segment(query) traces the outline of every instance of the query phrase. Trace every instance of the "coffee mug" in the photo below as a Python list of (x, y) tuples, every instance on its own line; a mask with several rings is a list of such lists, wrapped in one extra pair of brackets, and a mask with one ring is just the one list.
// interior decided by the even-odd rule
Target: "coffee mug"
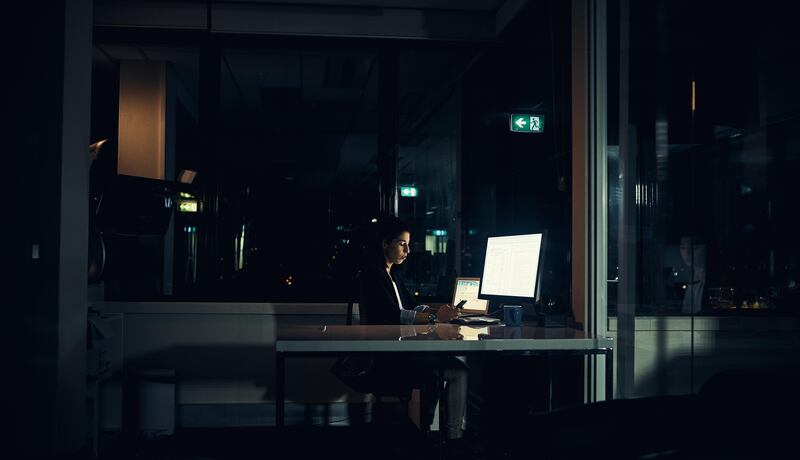
[(523, 309), (521, 305), (504, 305), (504, 322), (506, 326), (521, 326), (522, 322), (522, 317)]

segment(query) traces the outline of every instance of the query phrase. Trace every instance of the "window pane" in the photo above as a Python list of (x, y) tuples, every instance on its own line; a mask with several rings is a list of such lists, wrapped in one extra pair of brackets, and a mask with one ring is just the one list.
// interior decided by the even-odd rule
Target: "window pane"
[[(797, 49), (797, 41), (780, 39), (777, 32), (784, 24), (777, 9), (764, 8), (759, 15), (745, 15), (735, 8), (722, 9), (685, 2), (668, 2), (659, 6), (631, 4), (628, 152), (620, 161), (615, 106), (609, 110), (612, 145), (609, 150), (609, 308), (613, 314), (621, 248), (617, 244), (624, 225), (620, 213), (624, 211), (623, 192), (633, 193), (634, 213), (627, 216), (639, 221), (637, 314), (724, 314), (734, 312), (796, 312), (798, 245), (793, 237), (799, 226), (795, 213), (790, 211), (791, 180), (800, 170), (799, 161), (793, 153), (800, 96), (791, 84), (798, 75), (789, 58)], [(610, 60), (610, 87), (616, 89), (618, 61)], [(634, 169), (622, 177), (626, 159)], [(611, 91), (609, 101), (618, 104), (619, 97)], [(621, 237), (629, 242), (634, 234)]]
[(768, 1), (751, 10), (745, 3), (712, 4), (673, 0), (652, 2), (621, 1), (609, 3), (608, 212), (608, 298), (609, 328), (617, 341), (617, 389), (622, 397), (698, 392), (714, 375), (726, 382), (723, 371), (754, 371), (762, 377), (796, 373), (796, 334), (791, 317), (798, 316), (800, 247), (795, 236), (800, 230), (794, 181), (800, 171), (800, 157), (795, 153), (800, 142), (800, 93), (794, 83), (800, 75), (792, 62), (800, 46), (791, 15), (779, 2)]
[(413, 134), (405, 137), (407, 141), (401, 143), (398, 158), (398, 183), (400, 188), (398, 209), (400, 217), (407, 221), (412, 228), (412, 246), (413, 252), (407, 272), (407, 283), (410, 291), (417, 296), (433, 296), (447, 301), (452, 294), (455, 275), (455, 237), (458, 230), (456, 208), (457, 176), (457, 116), (456, 95), (451, 95)]
[(97, 145), (90, 168), (90, 282), (104, 283), (106, 299), (116, 300), (160, 298), (181, 292), (186, 285), (193, 285), (197, 279), (197, 236), (190, 229), (197, 225), (195, 215), (175, 213), (172, 205), (180, 190), (189, 193), (192, 186), (176, 186), (182, 170), (197, 171), (199, 147), (198, 133), (199, 53), (198, 48), (134, 43), (99, 42), (95, 44), (93, 56), (91, 141)]
[(229, 297), (275, 300), (345, 300), (352, 294), (351, 280), (355, 272), (354, 228), (376, 210), (376, 77), (373, 54), (349, 50), (280, 49), (275, 50), (227, 49), (222, 52), (219, 133), (216, 155), (219, 166), (219, 252), (220, 292)]
[[(572, 228), (571, 215), (571, 111), (569, 91), (570, 57), (568, 52), (570, 40), (570, 4), (552, 1), (544, 10), (531, 5), (505, 33), (502, 45), (488, 47), (464, 78), (462, 93), (462, 147), (463, 247), (461, 270), (463, 276), (482, 276), (487, 237), (491, 235), (508, 235), (548, 231), (541, 275), (542, 301), (555, 301), (553, 313), (569, 313), (571, 279), (570, 256)], [(510, 128), (511, 113), (536, 114), (544, 117), (544, 130), (540, 133), (512, 132)]]

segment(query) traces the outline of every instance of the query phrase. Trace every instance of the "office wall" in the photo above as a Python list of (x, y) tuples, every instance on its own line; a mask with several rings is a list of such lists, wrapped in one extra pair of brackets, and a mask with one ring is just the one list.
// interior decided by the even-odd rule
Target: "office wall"
[[(800, 321), (795, 318), (673, 317), (644, 317), (635, 320), (633, 397), (688, 394), (697, 392), (708, 378), (718, 372), (731, 369), (746, 370), (775, 374), (790, 373), (800, 366)], [(617, 327), (617, 318), (610, 318), (609, 333), (616, 341)]]
[(3, 442), (5, 458), (20, 458), (15, 451), (31, 457), (75, 454), (86, 446), (85, 414), (85, 362), (87, 262), (89, 107), (91, 83), (92, 2), (87, 0), (49, 2), (46, 7), (28, 2), (11, 2), (3, 7), (5, 22), (0, 39), (4, 45), (4, 83), (0, 117), (3, 121), (3, 163), (0, 190), (5, 198), (0, 240), (5, 243), (3, 251), (4, 266), (2, 311), (9, 334), (4, 334), (7, 390), (3, 392), (4, 418), (12, 425), (4, 432), (9, 442)]
[(87, 305), (88, 230), (89, 160), (88, 154), (90, 122), (92, 14), (94, 2), (82, 0), (65, 2), (65, 11), (62, 125), (60, 157), (59, 206), (56, 210), (59, 217), (58, 236), (58, 278), (48, 280), (56, 284), (58, 291), (56, 314), (45, 321), (49, 325), (55, 320), (57, 335), (57, 351), (54, 357), (57, 370), (55, 388), (50, 388), (56, 396), (55, 416), (56, 425), (49, 451), (53, 453), (68, 453), (82, 448), (86, 441), (85, 421), (86, 417), (86, 366), (85, 362)]
[[(260, 426), (274, 424), (274, 401), (275, 379), (274, 342), (278, 326), (345, 324), (346, 304), (188, 303), (161, 303), (107, 302), (102, 306), (105, 312), (123, 314), (123, 345), (126, 403), (133, 407), (139, 372), (148, 369), (170, 369), (175, 371), (176, 385), (176, 425), (181, 426)], [(321, 419), (346, 419), (347, 403), (363, 403), (368, 400), (366, 395), (352, 392), (328, 372), (334, 359), (324, 358), (302, 358), (288, 360), (286, 374), (287, 424), (312, 417), (319, 423)], [(113, 405), (105, 410), (114, 411)]]
[[(105, 302), (104, 311), (124, 314), (123, 344), (125, 373), (130, 395), (134, 393), (138, 370), (172, 368), (176, 374), (176, 423), (180, 426), (267, 426), (274, 423), (274, 341), (278, 326), (300, 325), (344, 324), (346, 304), (321, 304)], [(800, 349), (800, 324), (796, 319), (774, 318), (707, 318), (657, 317), (636, 319), (634, 397), (695, 393), (709, 376), (726, 369), (744, 369), (773, 372), (797, 366)], [(362, 404), (370, 399), (365, 395), (352, 392), (329, 373), (333, 359), (303, 358), (288, 361), (286, 379), (288, 423), (297, 423), (312, 417), (316, 423), (347, 418), (347, 404)], [(616, 339), (616, 317), (609, 324), (611, 336)]]
[[(103, 309), (107, 312), (123, 313), (123, 354), (128, 396), (134, 397), (138, 371), (149, 369), (173, 369), (176, 374), (176, 424), (185, 427), (242, 426), (268, 426), (274, 424), (274, 342), (278, 326), (300, 325), (344, 324), (346, 304), (322, 304), (105, 302)], [(703, 382), (714, 373), (728, 369), (745, 369), (775, 372), (783, 368), (796, 368), (800, 354), (800, 325), (796, 319), (774, 318), (702, 318), (662, 317), (636, 319), (634, 397), (687, 394), (698, 391)], [(364, 404), (369, 397), (351, 391), (329, 373), (333, 359), (303, 358), (287, 361), (287, 423), (298, 423), (312, 418), (316, 422), (348, 419), (347, 404)], [(609, 324), (611, 337), (616, 338), (616, 317)]]

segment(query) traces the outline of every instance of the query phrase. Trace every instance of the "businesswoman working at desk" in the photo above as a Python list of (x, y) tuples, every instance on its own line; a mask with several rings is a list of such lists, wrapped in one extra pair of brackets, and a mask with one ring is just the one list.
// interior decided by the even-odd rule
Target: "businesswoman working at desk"
[[(406, 224), (395, 218), (387, 218), (378, 223), (378, 241), (373, 242), (373, 252), (359, 275), (360, 291), (359, 307), (362, 324), (375, 325), (398, 325), (427, 324), (446, 323), (459, 315), (457, 309), (450, 305), (443, 305), (436, 310), (424, 305), (415, 306), (414, 300), (407, 290), (397, 269), (409, 255), (411, 234)], [(423, 427), (428, 427), (432, 421), (437, 392), (435, 386), (440, 364), (440, 358), (418, 357), (385, 358), (376, 361), (373, 371), (381, 379), (389, 379), (393, 382), (407, 382), (410, 386), (421, 389)], [(445, 426), (440, 428), (448, 439), (458, 439), (462, 437), (461, 425), (465, 410), (467, 391), (467, 370), (464, 364), (454, 357), (446, 357), (442, 363), (445, 386), (441, 405), (445, 419)], [(433, 339), (439, 336), (430, 335)]]

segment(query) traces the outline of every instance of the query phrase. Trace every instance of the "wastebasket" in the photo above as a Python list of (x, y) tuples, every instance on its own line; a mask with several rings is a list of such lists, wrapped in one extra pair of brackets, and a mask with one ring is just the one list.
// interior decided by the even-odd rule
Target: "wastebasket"
[(171, 369), (148, 369), (137, 372), (137, 431), (139, 435), (148, 438), (173, 435), (175, 427), (175, 371)]

